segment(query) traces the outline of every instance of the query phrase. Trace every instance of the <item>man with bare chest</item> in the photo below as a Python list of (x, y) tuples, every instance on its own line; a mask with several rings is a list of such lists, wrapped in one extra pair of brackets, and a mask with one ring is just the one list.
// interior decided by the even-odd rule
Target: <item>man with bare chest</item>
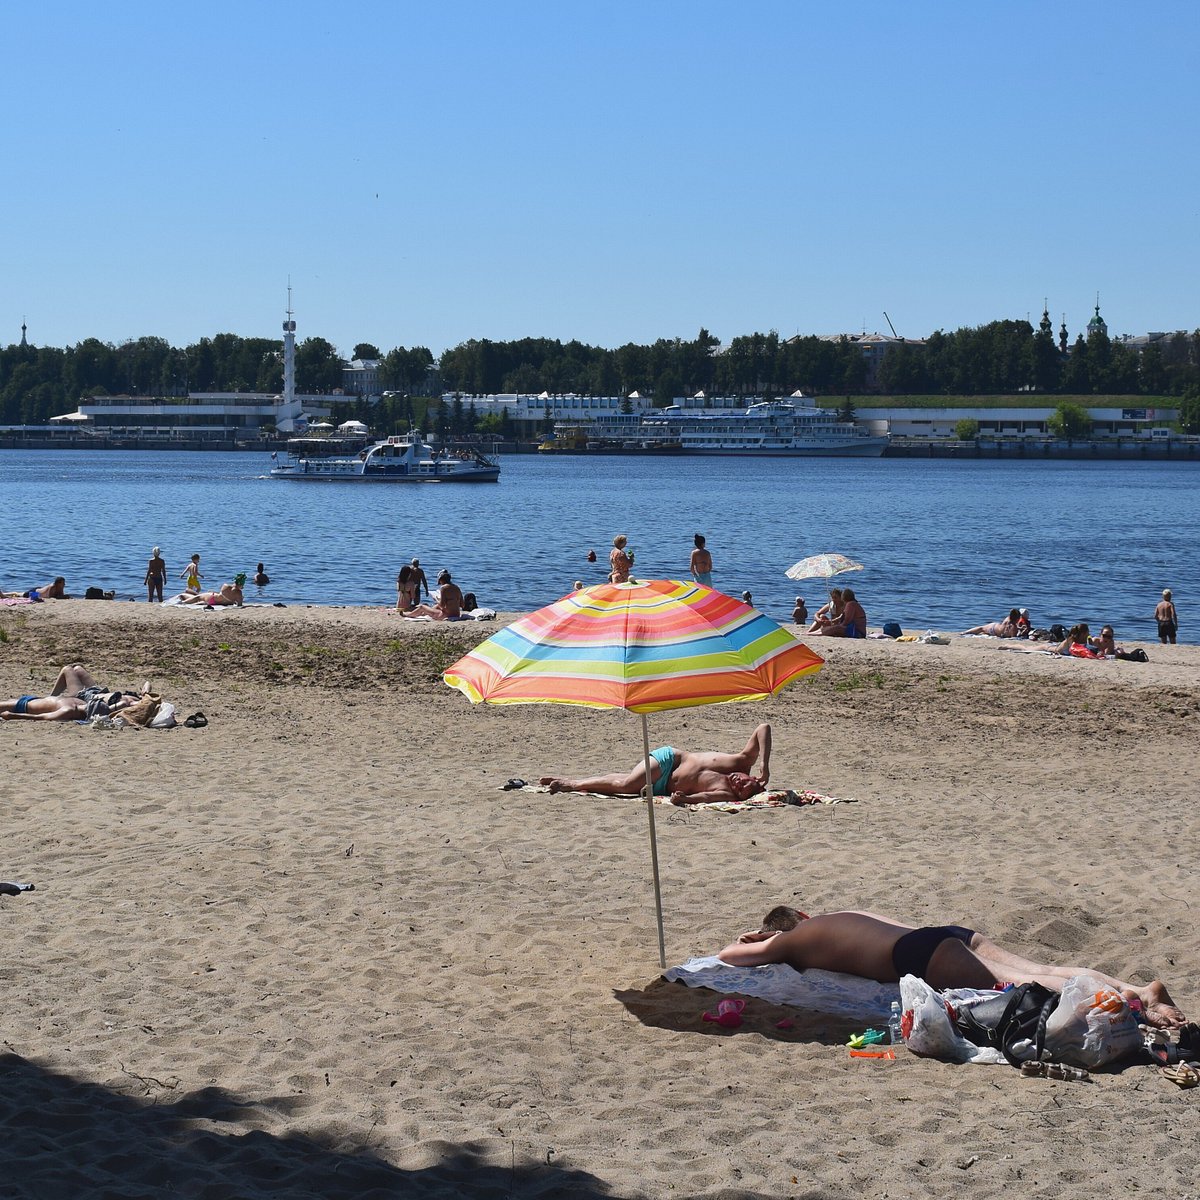
[[(768, 781), (771, 749), (771, 726), (762, 723), (754, 731), (741, 753), (700, 752), (684, 751), (666, 745), (651, 752), (650, 766), (653, 795), (670, 797), (673, 804), (682, 805), (722, 800), (745, 800), (765, 789)], [(607, 795), (638, 795), (643, 791), (646, 781), (646, 763), (640, 759), (629, 771), (573, 780), (555, 776), (542, 777), (541, 784), (549, 786), (551, 792), (589, 792)], [(761, 764), (759, 775), (750, 773), (757, 762)]]

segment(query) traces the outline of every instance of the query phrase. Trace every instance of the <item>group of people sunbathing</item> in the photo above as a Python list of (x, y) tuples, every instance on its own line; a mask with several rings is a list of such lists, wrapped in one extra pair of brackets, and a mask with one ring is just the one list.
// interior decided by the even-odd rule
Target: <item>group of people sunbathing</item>
[(1095, 659), (1112, 658), (1129, 659), (1138, 658), (1145, 662), (1144, 651), (1136, 650), (1130, 651), (1116, 644), (1114, 627), (1110, 624), (1104, 624), (1098, 636), (1091, 635), (1089, 625), (1082, 622), (1072, 626), (1068, 632), (1058, 625), (1051, 630), (1041, 630), (1033, 628), (1028, 608), (1013, 608), (1006, 618), (963, 631), (965, 635), (990, 636), (1000, 638), (1031, 638), (1035, 640), (1054, 642), (1053, 652), (1064, 656)]
[[(833, 588), (830, 593), (830, 600), (818, 609), (807, 632), (819, 636), (862, 638), (867, 637), (867, 617), (853, 590), (849, 588)], [(797, 610), (803, 606), (802, 598), (797, 597)]]
[[(463, 611), (475, 609), (474, 596), (468, 598), (454, 582), (449, 569), (442, 569), (437, 576), (437, 590), (430, 596), (427, 580), (418, 559), (414, 558), (410, 564), (401, 568), (397, 578), (397, 597), (396, 610), (401, 616), (411, 618), (427, 618), (437, 621), (457, 621), (463, 619)], [(431, 603), (420, 603), (422, 585)]]
[(25, 695), (0, 702), (0, 720), (84, 721), (99, 716), (109, 717), (119, 714), (125, 722), (135, 725), (147, 725), (158, 710), (160, 698), (152, 692), (149, 681), (144, 682), (138, 692), (115, 690), (97, 682), (87, 669), (79, 663), (62, 667), (49, 694), (45, 696)]
[[(810, 968), (844, 973), (881, 982), (897, 982), (905, 973), (922, 977), (935, 989), (958, 988), (990, 989), (1006, 982), (1036, 982), (1058, 991), (1074, 975), (1089, 974), (1139, 1004), (1149, 1025), (1170, 1028), (1182, 1026), (1186, 1020), (1159, 980), (1140, 987), (1089, 968), (1054, 966), (1036, 963), (1003, 949), (977, 931), (957, 925), (916, 928), (904, 922), (869, 912), (847, 911), (812, 917), (792, 908), (780, 907), (767, 914), (760, 929), (746, 932), (719, 953), (722, 961), (739, 967), (783, 963), (801, 971)], [(717, 800), (744, 800), (765, 789), (770, 776), (772, 729), (767, 723), (757, 727), (740, 753), (683, 751), (670, 746), (657, 748), (649, 758), (649, 777), (652, 793), (682, 805)], [(626, 771), (579, 779), (545, 776), (540, 781), (554, 793), (573, 792), (631, 796), (643, 793), (647, 780), (647, 764), (643, 759)]]

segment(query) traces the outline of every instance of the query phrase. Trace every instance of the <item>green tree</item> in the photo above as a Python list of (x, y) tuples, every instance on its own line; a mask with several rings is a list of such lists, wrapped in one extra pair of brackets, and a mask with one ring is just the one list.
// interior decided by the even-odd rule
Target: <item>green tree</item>
[(963, 441), (974, 441), (979, 435), (979, 424), (978, 420), (971, 418), (964, 418), (956, 422), (955, 429), (955, 435), (958, 440)]
[(354, 360), (377, 360), (382, 357), (378, 348), (372, 344), (368, 343), (361, 343), (354, 346), (353, 357)]
[(855, 407), (850, 397), (846, 396), (844, 400), (839, 406), (837, 411), (839, 420), (845, 422), (854, 422), (856, 415)]
[(1178, 424), (1183, 433), (1192, 435), (1200, 434), (1200, 387), (1192, 386), (1187, 389), (1181, 398), (1178, 411)]
[[(296, 349), (296, 385), (298, 391), (310, 393), (329, 393), (341, 386), (341, 374), (344, 364), (331, 343), (321, 337), (312, 337), (304, 340)], [(255, 363), (255, 375), (258, 368)]]
[(1079, 439), (1091, 437), (1093, 422), (1087, 410), (1080, 405), (1073, 402), (1065, 402), (1058, 405), (1047, 421), (1047, 428), (1056, 438)]

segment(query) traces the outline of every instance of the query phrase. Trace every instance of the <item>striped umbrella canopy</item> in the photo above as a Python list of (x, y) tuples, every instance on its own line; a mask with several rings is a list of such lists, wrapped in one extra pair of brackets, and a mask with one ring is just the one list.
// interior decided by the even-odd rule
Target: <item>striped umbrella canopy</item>
[(658, 924), (660, 962), (666, 966), (652, 788), (647, 714), (654, 711), (765, 698), (792, 681), (819, 669), (824, 660), (769, 618), (743, 602), (696, 583), (664, 580), (597, 585), (574, 592), (500, 630), (444, 672), (444, 681), (474, 701), (500, 704), (559, 703), (599, 708), (622, 708), (641, 714), (646, 777), (645, 787)]
[(786, 570), (785, 576), (794, 580), (813, 578), (821, 578), (827, 580), (835, 575), (847, 572), (864, 570), (863, 565), (858, 563), (844, 555), (836, 553), (823, 553), (804, 558)]

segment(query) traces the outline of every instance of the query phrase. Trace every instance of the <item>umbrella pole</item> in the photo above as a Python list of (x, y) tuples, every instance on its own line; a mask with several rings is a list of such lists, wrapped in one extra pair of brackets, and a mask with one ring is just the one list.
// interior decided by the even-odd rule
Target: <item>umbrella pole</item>
[(642, 713), (645, 779), (645, 795), (649, 826), (649, 837), (655, 898), (660, 966), (666, 969), (665, 946), (655, 820), (647, 715)]

